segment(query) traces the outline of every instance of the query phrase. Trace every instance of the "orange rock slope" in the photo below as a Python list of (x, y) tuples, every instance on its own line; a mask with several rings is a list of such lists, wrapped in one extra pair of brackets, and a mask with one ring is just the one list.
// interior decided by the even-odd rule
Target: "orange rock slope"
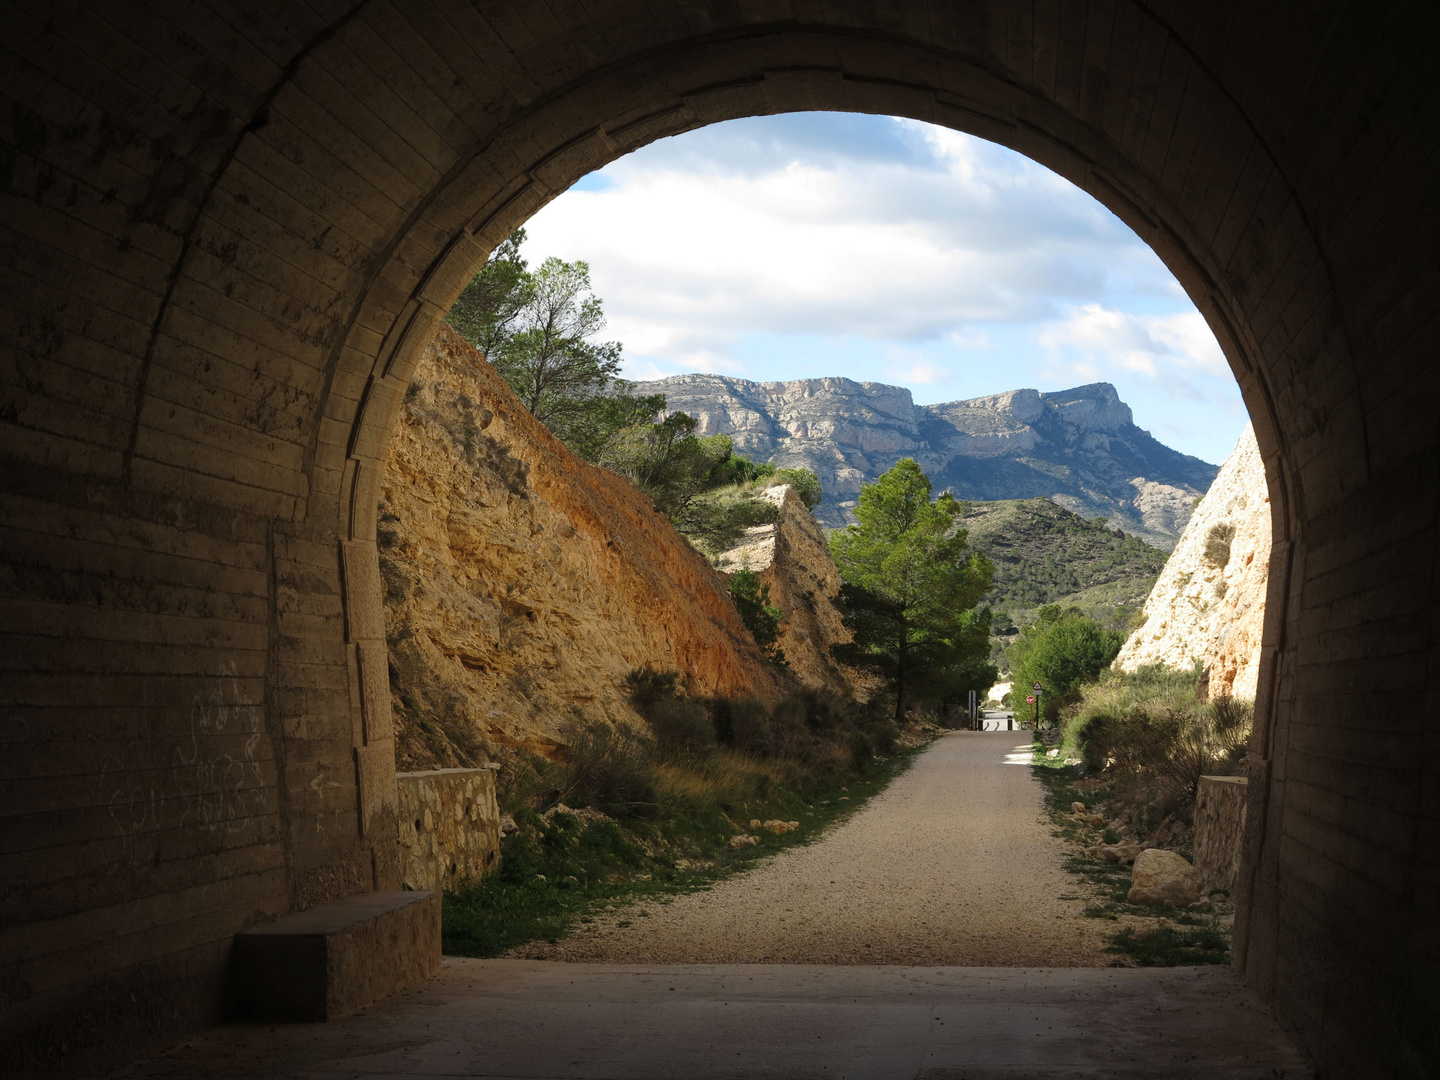
[(776, 698), (784, 692), (781, 679), (760, 653), (729, 600), (726, 583), (627, 480), (578, 458), (532, 417), (484, 358), (448, 328), (439, 334), (416, 373), (391, 445), (379, 510), (379, 531), (401, 770), (473, 763), (508, 745), (547, 752), (566, 741), (566, 728), (583, 721), (636, 721), (620, 685), (627, 672), (643, 666), (680, 672), (692, 694)]

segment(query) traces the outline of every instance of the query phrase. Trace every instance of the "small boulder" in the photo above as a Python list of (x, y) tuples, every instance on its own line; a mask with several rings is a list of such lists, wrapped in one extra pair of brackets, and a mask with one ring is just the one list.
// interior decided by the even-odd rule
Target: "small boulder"
[(751, 819), (749, 822), (749, 829), (755, 829), (761, 827), (761, 821), (758, 819)]
[(1140, 852), (1135, 859), (1132, 875), (1132, 885), (1127, 898), (1129, 903), (1142, 906), (1167, 906), (1182, 907), (1198, 902), (1201, 896), (1202, 879), (1200, 873), (1183, 857), (1172, 851), (1152, 848)]
[(1138, 844), (1126, 843), (1111, 845), (1104, 845), (1092, 850), (1096, 855), (1109, 861), (1121, 864), (1133, 863), (1143, 850)]
[(1103, 828), (1106, 824), (1105, 819), (1102, 815), (1096, 814), (1090, 814), (1085, 816), (1084, 820), (1086, 824), (1094, 828)]
[(1071, 811), (1072, 814), (1082, 814), (1086, 812), (1087, 808), (1086, 804), (1080, 801), (1072, 802)]
[(518, 831), (518, 826), (513, 817), (509, 813), (502, 816), (500, 827), (502, 835), (509, 835)]
[(798, 823), (792, 823), (775, 819), (764, 821), (761, 827), (776, 835), (782, 835), (789, 832), (798, 827)]
[(740, 834), (731, 837), (727, 844), (728, 849), (734, 851), (747, 846), (758, 846), (759, 838), (755, 836)]

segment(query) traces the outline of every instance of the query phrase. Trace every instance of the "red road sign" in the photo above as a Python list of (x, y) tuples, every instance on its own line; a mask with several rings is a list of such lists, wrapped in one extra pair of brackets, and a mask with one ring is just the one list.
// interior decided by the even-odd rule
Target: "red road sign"
[(1026, 701), (1027, 703), (1034, 704), (1035, 700), (1035, 696), (1027, 696)]

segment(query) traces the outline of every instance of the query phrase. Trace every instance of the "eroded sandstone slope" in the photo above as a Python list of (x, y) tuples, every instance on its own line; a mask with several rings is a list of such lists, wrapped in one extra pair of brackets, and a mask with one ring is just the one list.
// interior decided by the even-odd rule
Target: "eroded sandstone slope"
[(1141, 665), (1161, 663), (1174, 667), (1188, 667), (1197, 659), (1204, 665), (1210, 697), (1230, 694), (1251, 700), (1255, 698), (1271, 548), (1270, 504), (1264, 470), (1252, 428), (1248, 427), (1195, 511), (1145, 604), (1145, 623), (1128, 638), (1115, 663), (1121, 670), (1132, 671)]
[(694, 694), (777, 698), (784, 690), (774, 668), (765, 661), (729, 601), (726, 583), (630, 483), (575, 456), (528, 413), (483, 357), (447, 327), (428, 350), (416, 374), (392, 442), (382, 489), (379, 528), (401, 770), (475, 763), (508, 746), (547, 752), (566, 740), (566, 728), (578, 721), (631, 721), (635, 717), (619, 684), (630, 670), (644, 666), (679, 671)]

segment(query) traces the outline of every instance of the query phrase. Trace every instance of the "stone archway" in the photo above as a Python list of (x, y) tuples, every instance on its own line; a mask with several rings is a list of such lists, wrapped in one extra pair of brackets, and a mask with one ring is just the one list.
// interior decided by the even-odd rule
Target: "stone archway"
[[(1277, 528), (1254, 763), (1256, 792), (1236, 960), (1314, 1054), (1341, 1072), (1358, 1060), (1429, 1060), (1420, 924), (1426, 859), (1421, 821), (1435, 770), (1410, 748), (1433, 729), (1437, 437), (1422, 416), (1435, 402), (1434, 211), (1406, 212), (1399, 199), (1429, 207), (1440, 126), (1426, 55), (1438, 34), (1430, 16), (1398, 9), (1384, 18), (1295, 3), (1263, 18), (1240, 3), (1157, 10), (1140, 1), (849, 6), (825, 13), (786, 3), (706, 4), (661, 13), (621, 0), (590, 12), (430, 0), (395, 8), (364, 1), (318, 12), (221, 3), (170, 22), (127, 5), (23, 17), (5, 64), (12, 77), (6, 262), (17, 300), (6, 413), (10, 591), (21, 617), (13, 725), (39, 808), (17, 812), (25, 865), (15, 892), (17, 1031), (143, 992), (177, 1005), (158, 1030), (212, 1014), (229, 936), (254, 919), (394, 882), (394, 770), (374, 542), (376, 489), (392, 422), (422, 344), (490, 247), (585, 172), (654, 139), (731, 117), (820, 108), (898, 114), (962, 129), (1021, 151), (1092, 193), (1157, 250), (1209, 320), (1241, 384), (1267, 464)], [(1407, 727), (1363, 705), (1392, 686), (1425, 698), (1424, 722)]]

